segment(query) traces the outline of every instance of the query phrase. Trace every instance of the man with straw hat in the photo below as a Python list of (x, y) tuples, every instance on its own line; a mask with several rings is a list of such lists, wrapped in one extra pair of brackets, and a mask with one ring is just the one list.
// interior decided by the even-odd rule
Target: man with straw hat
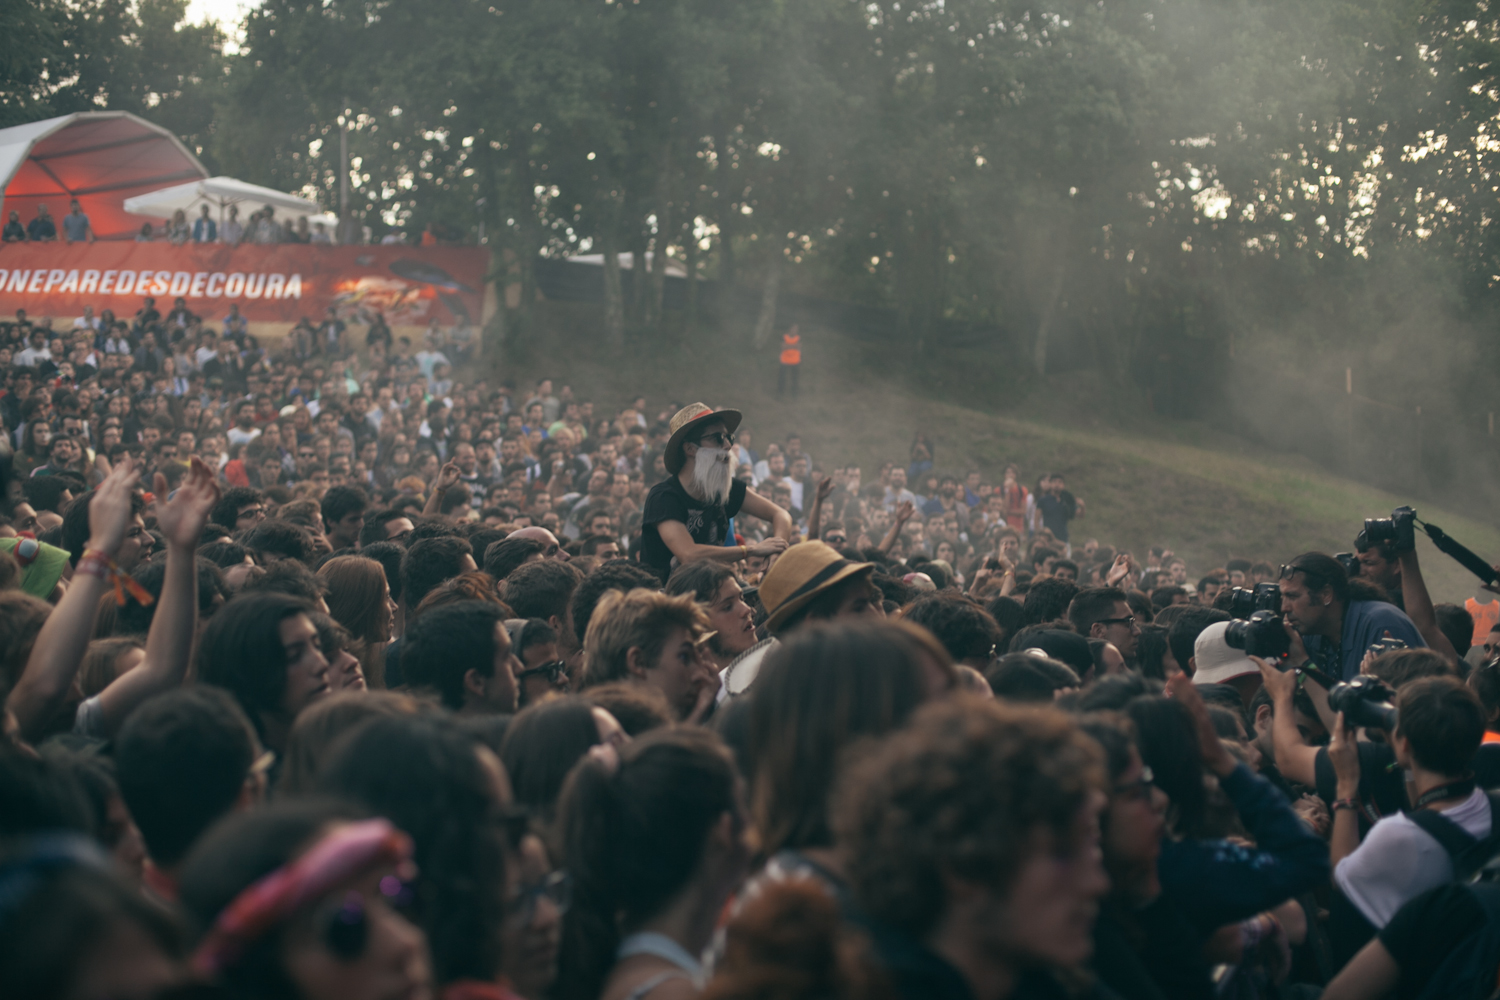
[(848, 560), (828, 544), (818, 541), (809, 541), (791, 548), (768, 571), (759, 587), (759, 597), (768, 615), (765, 625), (771, 636), (746, 651), (724, 668), (722, 693), (726, 696), (737, 696), (747, 691), (755, 679), (765, 656), (780, 638), (807, 623), (864, 617), (882, 617), (880, 593), (871, 580), (875, 564)]
[[(675, 565), (705, 559), (735, 562), (752, 555), (775, 555), (786, 550), (793, 526), (789, 514), (733, 477), (732, 435), (743, 417), (739, 411), (728, 409), (716, 411), (701, 403), (693, 403), (678, 411), (670, 420), (671, 435), (664, 450), (664, 464), (671, 477), (653, 486), (643, 505), (641, 562), (665, 581)], [(728, 537), (729, 520), (741, 511), (772, 524), (773, 537), (753, 546), (737, 545)]]

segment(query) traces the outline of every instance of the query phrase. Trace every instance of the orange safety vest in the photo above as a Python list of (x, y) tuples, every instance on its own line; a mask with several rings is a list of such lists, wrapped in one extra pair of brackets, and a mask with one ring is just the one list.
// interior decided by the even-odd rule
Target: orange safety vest
[(783, 339), (784, 347), (780, 355), (780, 362), (784, 365), (799, 365), (801, 360), (800, 343), (800, 335), (784, 334)]
[(1482, 645), (1490, 632), (1500, 619), (1500, 601), (1493, 600), (1487, 604), (1480, 604), (1477, 600), (1470, 598), (1465, 603), (1465, 608), (1472, 616), (1474, 623), (1474, 633), (1471, 641), (1473, 645)]

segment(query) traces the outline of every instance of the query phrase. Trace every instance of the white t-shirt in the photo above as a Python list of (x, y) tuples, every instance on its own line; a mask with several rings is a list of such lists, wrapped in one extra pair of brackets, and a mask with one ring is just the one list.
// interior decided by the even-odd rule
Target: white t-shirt
[[(1449, 854), (1441, 845), (1403, 813), (1382, 818), (1375, 824), (1357, 849), (1338, 864), (1334, 873), (1336, 885), (1376, 928), (1383, 928), (1402, 905), (1423, 892), (1453, 880), (1454, 872)], [(1491, 832), (1491, 810), (1485, 790), (1476, 788), (1468, 799), (1456, 806), (1440, 812), (1475, 838), (1486, 838)]]

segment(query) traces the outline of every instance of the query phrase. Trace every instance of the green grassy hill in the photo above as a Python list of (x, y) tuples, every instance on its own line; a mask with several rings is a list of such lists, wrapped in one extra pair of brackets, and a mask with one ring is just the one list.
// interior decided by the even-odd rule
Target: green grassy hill
[[(748, 335), (668, 334), (650, 342), (633, 342), (622, 354), (604, 347), (597, 308), (548, 302), (541, 307), (542, 347), (519, 347), (513, 360), (500, 359), (497, 372), (523, 386), (544, 375), (572, 385), (579, 398), (595, 400), (599, 412), (613, 411), (639, 392), (653, 410), (669, 399), (742, 409), (759, 447), (796, 429), (819, 463), (859, 461), (868, 480), (882, 459), (905, 464), (912, 435), (921, 430), (935, 443), (938, 471), (959, 473), (973, 465), (995, 478), (1005, 463), (1015, 462), (1028, 484), (1048, 470), (1064, 474), (1072, 491), (1087, 502), (1087, 516), (1074, 523), (1075, 542), (1091, 536), (1140, 554), (1151, 544), (1164, 544), (1187, 560), (1194, 576), (1237, 555), (1278, 564), (1304, 550), (1347, 551), (1366, 516), (1384, 516), (1395, 506), (1412, 500), (1321, 471), (1305, 458), (1274, 453), (1194, 424), (1145, 418), (1115, 419), (1098, 404), (1068, 406), (1078, 387), (1033, 385), (1023, 401), (1005, 388), (1025, 381), (999, 374), (992, 404), (969, 383), (962, 396), (980, 405), (956, 405), (930, 389), (919, 389), (900, 358), (827, 331), (804, 328), (805, 359), (800, 398), (776, 399), (776, 350), (750, 353)], [(1435, 600), (1460, 602), (1475, 593), (1479, 581), (1422, 538), (1419, 551)], [(1426, 504), (1414, 503), (1420, 514), (1486, 558), (1500, 563), (1500, 529)], [(954, 357), (946, 378), (963, 381), (965, 358)]]

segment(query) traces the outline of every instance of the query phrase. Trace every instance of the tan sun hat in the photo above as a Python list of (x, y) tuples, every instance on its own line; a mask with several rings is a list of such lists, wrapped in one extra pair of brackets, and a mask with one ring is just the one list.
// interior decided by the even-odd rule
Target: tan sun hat
[(782, 553), (762, 581), (759, 590), (759, 597), (768, 614), (765, 626), (774, 634), (784, 621), (820, 594), (857, 574), (874, 572), (874, 563), (856, 562), (846, 559), (830, 546), (820, 541), (810, 541), (792, 546)]
[(722, 421), (725, 425), (727, 434), (732, 436), (742, 420), (742, 412), (732, 409), (714, 410), (700, 402), (695, 402), (678, 411), (671, 419), (669, 424), (671, 435), (665, 448), (663, 458), (666, 469), (672, 475), (678, 474), (685, 463), (683, 445), (690, 435), (695, 433), (712, 421)]

